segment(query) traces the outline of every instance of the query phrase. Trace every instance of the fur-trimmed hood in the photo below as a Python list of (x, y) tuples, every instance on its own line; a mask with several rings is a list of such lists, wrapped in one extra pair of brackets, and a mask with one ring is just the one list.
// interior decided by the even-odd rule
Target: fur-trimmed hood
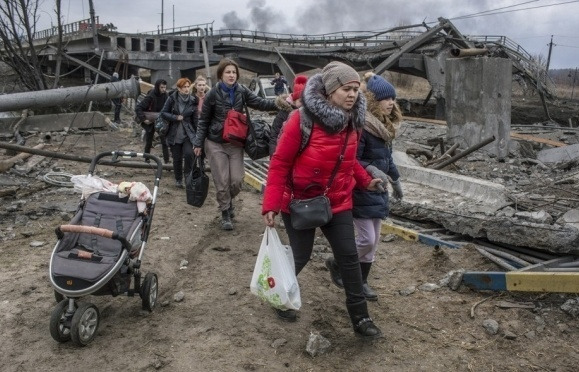
[(364, 125), (366, 109), (366, 100), (364, 94), (360, 93), (352, 109), (348, 112), (329, 103), (322, 80), (322, 74), (316, 74), (308, 79), (302, 96), (304, 113), (312, 119), (304, 122), (314, 122), (319, 124), (329, 133), (333, 134), (341, 132), (347, 125), (350, 117), (355, 130), (361, 130)]

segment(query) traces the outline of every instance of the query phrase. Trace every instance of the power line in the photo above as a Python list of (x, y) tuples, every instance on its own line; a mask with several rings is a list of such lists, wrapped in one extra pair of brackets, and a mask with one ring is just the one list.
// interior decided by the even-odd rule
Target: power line
[[(491, 10), (486, 13), (480, 14), (484, 12), (475, 13), (474, 15), (469, 15), (461, 16), (449, 19), (453, 20), (458, 19), (464, 19), (480, 17), (484, 16), (502, 14), (506, 13), (510, 13), (519, 11), (536, 9), (556, 6), (579, 2), (579, 0), (575, 0), (569, 1), (559, 3), (543, 5), (523, 8), (519, 9), (499, 11)], [(522, 5), (521, 3), (517, 5)]]
[(521, 3), (512, 5), (494, 9), (483, 11), (477, 13), (473, 13), (468, 15), (459, 16), (452, 19), (460, 19), (464, 17), (471, 17), (484, 14), (485, 13), (487, 13), (505, 9), (515, 7), (522, 5), (539, 1), (540, 0), (530, 0), (532, 1), (528, 1)]

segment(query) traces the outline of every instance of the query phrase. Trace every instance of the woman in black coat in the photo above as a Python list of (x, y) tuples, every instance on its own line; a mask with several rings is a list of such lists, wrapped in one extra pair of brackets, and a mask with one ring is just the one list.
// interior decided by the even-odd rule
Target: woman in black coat
[(273, 100), (267, 100), (257, 96), (247, 88), (237, 82), (239, 75), (239, 67), (235, 61), (225, 58), (219, 64), (217, 70), (217, 77), (221, 81), (206, 94), (201, 113), (196, 137), (193, 144), (195, 155), (200, 156), (204, 152), (208, 158), (216, 191), (216, 197), (222, 220), (221, 224), (222, 230), (233, 230), (233, 200), (240, 192), (244, 177), (244, 149), (223, 139), (223, 133), (225, 120), (229, 111), (233, 110), (244, 113), (244, 105), (262, 111), (277, 110)]
[[(170, 123), (165, 139), (170, 148), (172, 153), (175, 181), (177, 187), (183, 188), (183, 176), (191, 172), (193, 161), (193, 142), (195, 138), (197, 127), (197, 104), (196, 97), (190, 94), (191, 82), (188, 78), (181, 78), (176, 82), (177, 90), (170, 95), (165, 104), (161, 113), (162, 117)], [(183, 159), (185, 165), (183, 169)]]

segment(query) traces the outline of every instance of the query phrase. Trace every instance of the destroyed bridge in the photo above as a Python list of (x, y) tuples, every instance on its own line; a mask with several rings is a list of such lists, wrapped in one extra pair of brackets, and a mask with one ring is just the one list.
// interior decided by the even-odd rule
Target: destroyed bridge
[[(124, 78), (138, 74), (138, 68), (150, 69), (152, 82), (160, 77), (172, 83), (181, 77), (195, 77), (195, 71), (217, 64), (223, 56), (233, 57), (242, 68), (260, 74), (271, 74), (278, 70), (292, 82), (295, 74), (321, 67), (333, 60), (345, 61), (359, 70), (372, 70), (379, 75), (388, 70), (421, 77), (428, 80), (432, 88), (428, 98), (435, 97), (442, 111), (444, 106), (447, 59), (475, 55), (484, 55), (507, 58), (512, 62), (513, 77), (524, 84), (537, 88), (540, 94), (550, 97), (551, 88), (546, 84), (544, 67), (537, 64), (531, 55), (519, 45), (504, 36), (465, 36), (447, 19), (439, 18), (439, 23), (433, 27), (422, 24), (398, 27), (378, 32), (341, 32), (319, 35), (294, 35), (230, 29), (214, 30), (212, 23), (133, 34), (108, 31), (97, 24), (91, 28), (90, 19), (65, 25), (63, 39), (65, 47), (63, 55), (69, 62), (70, 69), (84, 67), (87, 82), (91, 81), (91, 75), (97, 74), (109, 79), (110, 75), (106, 71), (118, 70)], [(57, 37), (55, 28), (35, 33), (35, 48), (41, 49), (40, 54), (46, 56), (45, 63), (48, 69), (54, 69)]]

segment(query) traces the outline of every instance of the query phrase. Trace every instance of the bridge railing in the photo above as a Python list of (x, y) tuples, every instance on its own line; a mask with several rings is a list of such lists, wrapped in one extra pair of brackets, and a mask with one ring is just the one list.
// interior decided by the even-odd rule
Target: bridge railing
[(153, 30), (153, 31), (138, 32), (138, 34), (149, 35), (186, 35), (191, 36), (192, 34), (195, 36), (200, 36), (202, 35), (200, 31), (203, 31), (204, 35), (213, 35), (213, 22), (209, 23), (205, 23), (193, 25), (176, 27)]
[(525, 68), (527, 73), (531, 74), (538, 81), (543, 82), (548, 90), (552, 92), (555, 91), (555, 85), (552, 79), (548, 78), (546, 68), (539, 63), (536, 58), (526, 51), (522, 46), (505, 36), (500, 36), (487, 35), (483, 36), (468, 36), (469, 39), (486, 44), (495, 44), (500, 45), (506, 48), (511, 57), (515, 57), (520, 65)]
[(422, 33), (423, 32), (406, 30), (402, 31), (396, 31), (391, 33), (381, 32), (355, 31), (345, 32), (340, 32), (316, 35), (304, 35), (264, 32), (239, 29), (223, 29), (214, 31), (214, 36), (218, 36), (222, 40), (237, 41), (257, 43), (274, 43), (280, 45), (303, 46), (311, 47), (344, 45), (355, 46), (369, 46), (383, 44), (384, 42), (410, 39)]
[[(63, 30), (63, 34), (68, 34), (85, 31), (88, 31), (92, 29), (92, 22), (90, 18), (63, 25), (62, 26)], [(38, 39), (47, 38), (58, 34), (58, 27), (54, 26), (50, 28), (38, 31), (33, 34), (33, 39)], [(95, 20), (96, 30), (101, 29), (105, 26), (99, 23), (99, 17), (96, 15)]]

